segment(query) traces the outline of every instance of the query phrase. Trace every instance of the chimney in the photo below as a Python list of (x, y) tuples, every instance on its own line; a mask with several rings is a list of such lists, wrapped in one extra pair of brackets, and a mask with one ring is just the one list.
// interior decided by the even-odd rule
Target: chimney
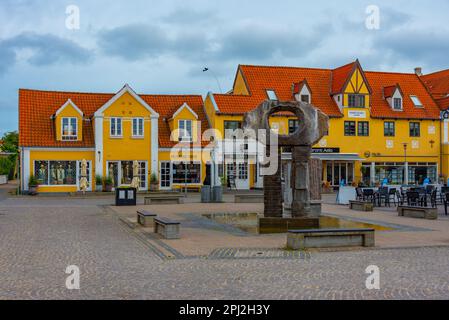
[(422, 67), (417, 67), (413, 70), (415, 70), (415, 74), (419, 76), (420, 76), (424, 75), (422, 73)]

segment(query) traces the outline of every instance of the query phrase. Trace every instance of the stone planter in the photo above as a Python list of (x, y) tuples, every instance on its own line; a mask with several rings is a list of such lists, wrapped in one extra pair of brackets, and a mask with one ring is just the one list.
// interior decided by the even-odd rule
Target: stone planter
[(111, 185), (105, 185), (105, 192), (112, 192), (112, 190), (113, 186)]
[(28, 194), (33, 196), (38, 194), (38, 187), (37, 185), (31, 186), (30, 184)]
[(103, 186), (101, 185), (96, 185), (95, 187), (95, 191), (98, 192), (102, 192), (103, 188)]
[(159, 183), (150, 183), (150, 191), (158, 191), (159, 187)]

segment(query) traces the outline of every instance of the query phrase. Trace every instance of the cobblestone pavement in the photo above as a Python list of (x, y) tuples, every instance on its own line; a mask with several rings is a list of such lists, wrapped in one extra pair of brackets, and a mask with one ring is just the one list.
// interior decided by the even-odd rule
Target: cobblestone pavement
[[(192, 257), (177, 259), (164, 259), (142, 241), (137, 235), (101, 206), (102, 201), (94, 200), (41, 199), (7, 199), (0, 202), (0, 299), (265, 299), (449, 299), (449, 247), (369, 250), (291, 254), (252, 249), (218, 250), (207, 257)], [(370, 265), (378, 265), (381, 271), (381, 290), (370, 291), (365, 288), (365, 268)], [(65, 286), (66, 277), (65, 270), (68, 265), (78, 265), (81, 272), (81, 290), (68, 291)]]

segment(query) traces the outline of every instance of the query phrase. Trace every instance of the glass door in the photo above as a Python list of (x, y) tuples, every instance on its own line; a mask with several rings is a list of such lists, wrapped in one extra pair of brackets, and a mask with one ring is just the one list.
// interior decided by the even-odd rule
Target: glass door
[(113, 162), (107, 162), (107, 176), (111, 178), (112, 178), (112, 183), (113, 189), (114, 189), (120, 185), (119, 176), (119, 162), (115, 161)]
[(160, 165), (160, 185), (161, 189), (171, 189), (171, 183), (172, 185), (171, 176), (171, 163), (169, 162), (161, 162)]

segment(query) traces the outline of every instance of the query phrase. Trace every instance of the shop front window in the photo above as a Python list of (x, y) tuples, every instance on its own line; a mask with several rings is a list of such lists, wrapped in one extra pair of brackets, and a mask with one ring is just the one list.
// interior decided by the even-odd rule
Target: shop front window
[(77, 185), (76, 178), (76, 161), (50, 161), (50, 185)]
[(413, 165), (409, 166), (409, 173), (408, 171), (409, 179), (409, 184), (416, 185), (421, 185), (423, 184), (425, 179), (428, 178), (432, 184), (437, 182), (437, 165), (433, 163), (418, 163), (417, 165)]
[[(77, 161), (45, 161), (41, 160), (39, 161), (34, 161), (34, 174), (40, 185), (47, 186), (76, 186), (81, 178), (81, 164), (77, 165)], [(87, 161), (87, 177), (90, 184), (90, 161)]]
[(34, 174), (40, 185), (48, 185), (48, 161), (35, 161), (34, 166), (35, 172)]
[(382, 165), (376, 165), (376, 167), (375, 180), (380, 183), (386, 179), (388, 180), (388, 184), (395, 185), (399, 185), (403, 184), (404, 180), (404, 165), (388, 164), (389, 163)]
[(197, 163), (191, 163), (187, 164), (182, 163), (178, 164), (173, 164), (173, 184), (199, 184), (201, 179), (201, 164)]

